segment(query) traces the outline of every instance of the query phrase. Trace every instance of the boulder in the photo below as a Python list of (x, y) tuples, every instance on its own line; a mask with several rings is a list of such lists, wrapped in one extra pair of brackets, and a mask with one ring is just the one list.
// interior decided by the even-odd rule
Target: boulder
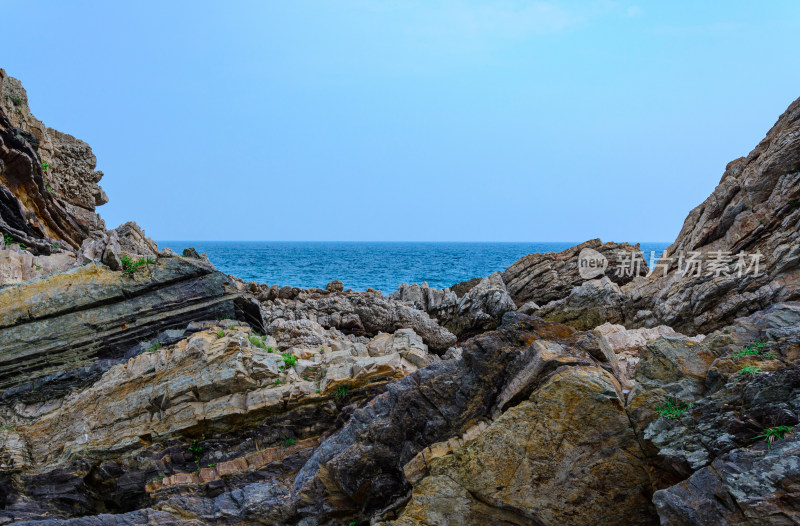
[[(647, 266), (638, 244), (633, 246), (626, 243), (604, 243), (599, 239), (593, 239), (561, 252), (538, 253), (523, 257), (505, 270), (502, 275), (509, 293), (518, 306), (531, 301), (543, 306), (550, 301), (566, 297), (572, 289), (585, 281), (579, 270), (579, 257), (584, 250), (590, 250), (606, 260), (608, 265), (604, 272), (595, 277), (605, 276), (618, 285), (629, 283), (635, 276), (647, 275)], [(636, 267), (619, 267), (623, 257), (635, 257), (640, 264)]]
[(338, 280), (335, 280), (330, 282), (326, 285), (325, 290), (329, 291), (330, 292), (341, 292), (345, 289), (342, 282)]
[(500, 323), (503, 315), (507, 312), (516, 310), (516, 306), (507, 291), (500, 273), (496, 272), (489, 277), (479, 280), (466, 293), (459, 297), (448, 289), (440, 289), (430, 288), (427, 283), (409, 285), (403, 284), (388, 298), (411, 303), (416, 308), (424, 311), (432, 316), (444, 327), (462, 339), (480, 332), (496, 328)]
[(388, 523), (395, 525), (428, 524), (561, 524), (570, 525), (599, 524), (655, 524), (656, 516), (648, 495), (650, 483), (647, 466), (625, 411), (620, 386), (613, 376), (597, 367), (568, 367), (550, 377), (524, 401), (506, 411), (474, 439), (462, 447), (443, 456), (426, 458), (427, 476), (415, 483), (411, 500), (398, 520)]

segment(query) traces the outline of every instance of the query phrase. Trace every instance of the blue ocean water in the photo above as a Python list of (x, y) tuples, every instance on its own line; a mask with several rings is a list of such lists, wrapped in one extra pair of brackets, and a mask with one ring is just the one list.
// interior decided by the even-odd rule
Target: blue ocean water
[[(159, 241), (159, 248), (169, 247), (178, 253), (188, 247), (193, 247), (201, 253), (205, 252), (213, 264), (222, 272), (236, 276), (246, 281), (254, 281), (271, 285), (323, 288), (327, 283), (335, 279), (341, 280), (346, 288), (362, 291), (370, 287), (389, 294), (400, 284), (427, 281), (430, 286), (438, 288), (448, 287), (458, 282), (475, 277), (485, 277), (496, 271), (502, 271), (524, 255), (542, 252), (561, 251), (577, 244), (572, 242), (534, 242), (512, 243), (472, 242), (279, 242)], [(670, 243), (640, 243), (648, 262), (651, 250), (658, 256)]]

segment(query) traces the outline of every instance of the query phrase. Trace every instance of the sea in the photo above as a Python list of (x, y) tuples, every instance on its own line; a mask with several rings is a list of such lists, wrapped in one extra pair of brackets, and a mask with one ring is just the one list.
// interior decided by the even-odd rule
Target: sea
[[(333, 279), (342, 281), (345, 288), (360, 291), (372, 288), (387, 294), (395, 291), (400, 284), (427, 282), (431, 287), (443, 288), (474, 277), (485, 277), (497, 271), (502, 271), (520, 258), (528, 254), (561, 251), (578, 244), (574, 242), (274, 242), (252, 241), (158, 241), (159, 248), (168, 247), (180, 254), (186, 247), (192, 247), (201, 253), (206, 253), (212, 263), (221, 271), (245, 280), (272, 285), (322, 288)], [(652, 252), (657, 259), (670, 243), (664, 242), (642, 242), (641, 247), (648, 263)]]

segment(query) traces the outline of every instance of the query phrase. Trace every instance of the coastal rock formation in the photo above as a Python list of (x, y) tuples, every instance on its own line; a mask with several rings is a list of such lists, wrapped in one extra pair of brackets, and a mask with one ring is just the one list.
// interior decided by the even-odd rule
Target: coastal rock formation
[[(639, 352), (648, 345), (658, 340), (661, 336), (674, 337), (683, 336), (667, 326), (660, 326), (652, 328), (627, 329), (623, 326), (606, 323), (595, 328), (594, 332), (600, 337), (601, 344), (607, 347), (616, 357), (625, 380), (630, 380), (634, 378), (639, 359)], [(698, 343), (703, 340), (704, 336), (689, 339)]]
[[(503, 271), (502, 278), (511, 296), (518, 306), (531, 301), (543, 305), (550, 301), (560, 299), (568, 295), (572, 288), (584, 282), (585, 278), (581, 277), (578, 266), (578, 260), (582, 251), (586, 249), (591, 250), (607, 260), (607, 267), (602, 275), (619, 285), (630, 282), (634, 277), (646, 275), (648, 269), (638, 244), (633, 246), (626, 243), (604, 243), (599, 239), (593, 239), (561, 252), (538, 253), (525, 256)], [(631, 256), (631, 266), (627, 262), (627, 256)], [(637, 266), (633, 267), (633, 262), (640, 262)]]
[(276, 292), (277, 287), (239, 282), (237, 286), (242, 291), (260, 300), (260, 306), (265, 326), (270, 334), (284, 327), (286, 323), (307, 320), (327, 329), (335, 329), (345, 334), (370, 338), (381, 332), (392, 333), (399, 329), (408, 328), (414, 330), (434, 352), (443, 353), (456, 343), (456, 337), (424, 312), (395, 299), (384, 297), (379, 291), (355, 292), (334, 292), (318, 289), (296, 289), (285, 287)]
[(656, 517), (648, 495), (650, 484), (647, 466), (626, 413), (619, 383), (607, 372), (595, 367), (565, 367), (545, 380), (530, 378), (541, 385), (524, 401), (506, 411), (485, 430), (464, 446), (443, 456), (426, 459), (427, 476), (415, 484), (412, 498), (399, 519), (390, 523), (396, 525), (447, 523), (479, 526), (488, 523), (586, 525), (590, 516), (593, 524), (655, 524)]
[[(623, 324), (628, 327), (648, 327), (666, 325), (686, 334), (707, 333), (731, 323), (735, 319), (758, 311), (776, 303), (800, 298), (800, 138), (800, 98), (789, 107), (759, 144), (748, 156), (729, 163), (718, 186), (706, 200), (689, 214), (677, 239), (665, 252), (647, 279), (638, 279), (616, 288), (603, 281), (587, 282), (545, 305), (539, 315), (582, 328), (590, 328), (605, 322)], [(516, 288), (509, 284), (509, 289), (514, 295)]]
[(464, 294), (459, 297), (449, 289), (432, 289), (426, 284), (402, 284), (389, 298), (411, 303), (415, 308), (427, 312), (452, 333), (460, 337), (464, 337), (495, 328), (500, 324), (503, 315), (507, 312), (516, 310), (516, 306), (507, 291), (500, 272), (496, 272), (487, 278), (478, 281)]
[[(74, 386), (72, 382), (88, 380), (84, 377), (98, 360), (121, 358), (126, 351), (141, 340), (151, 338), (163, 330), (184, 326), (190, 321), (236, 316), (235, 302), (237, 294), (227, 277), (205, 264), (186, 258), (167, 258), (144, 266), (132, 274), (113, 271), (103, 265), (91, 264), (36, 280), (0, 289), (0, 371), (0, 387), (3, 391), (2, 397), (17, 396), (33, 397), (44, 400)], [(84, 371), (80, 374), (67, 374), (68, 371)]]
[[(278, 348), (274, 339), (254, 335), (249, 328), (228, 323), (210, 327), (168, 347), (155, 346), (109, 369), (89, 387), (75, 391), (56, 404), (17, 404), (5, 410), (5, 439), (2, 443), (0, 475), (34, 471), (44, 475), (20, 477), (7, 495), (0, 517), (17, 520), (92, 513), (104, 507), (122, 511), (154, 501), (180, 501), (198, 492), (211, 496), (224, 486), (230, 491), (270, 477), (266, 471), (276, 464), (296, 473), (299, 461), (319, 444), (319, 433), (334, 427), (342, 406), (382, 391), (386, 383), (437, 361), (411, 330), (380, 336), (368, 344), (333, 342), (319, 348)], [(58, 503), (69, 499), (81, 504), (69, 510)], [(62, 479), (59, 488), (46, 488), (46, 480)], [(71, 460), (78, 458), (83, 467), (76, 469)]]
[[(527, 256), (504, 271), (439, 290), (423, 285), (404, 285), (387, 298), (377, 291), (353, 292), (334, 280), (324, 290), (250, 284), (217, 272), (203, 253), (162, 251), (132, 222), (107, 232), (93, 208), (105, 201), (91, 149), (80, 141), (46, 128), (30, 116), (24, 89), (0, 69), (0, 228), (6, 236), (0, 261), (0, 523), (93, 525), (376, 525), (792, 524), (800, 521), (800, 440), (800, 303), (797, 299), (799, 101), (794, 103), (749, 157), (730, 164), (715, 194), (693, 212), (661, 264), (647, 277), (639, 247), (593, 240), (563, 252)], [(682, 275), (680, 251), (731, 252), (718, 275)], [(763, 252), (762, 275), (737, 276), (738, 251)], [(589, 278), (577, 262), (582, 251), (596, 262)]]
[(0, 231), (33, 250), (36, 255), (52, 253), (54, 246), (78, 248), (83, 240), (105, 230), (105, 224), (95, 212), (95, 207), (106, 203), (109, 199), (97, 184), (104, 174), (95, 170), (96, 159), (88, 145), (80, 140), (47, 127), (31, 114), (26, 93), (19, 81), (8, 75), (0, 68)]

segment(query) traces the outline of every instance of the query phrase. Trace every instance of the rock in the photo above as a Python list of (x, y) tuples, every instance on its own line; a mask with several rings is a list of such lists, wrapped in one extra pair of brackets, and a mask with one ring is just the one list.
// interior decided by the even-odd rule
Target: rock
[(0, 70), (0, 177), (0, 229), (31, 249), (34, 255), (46, 255), (52, 253), (55, 245), (77, 249), (84, 240), (104, 231), (104, 223), (95, 212), (95, 207), (108, 201), (106, 195), (97, 184), (103, 174), (95, 169), (96, 159), (87, 144), (71, 136), (46, 127), (31, 114), (26, 93), (17, 79), (8, 76), (4, 70)]
[(514, 302), (507, 291), (500, 272), (496, 272), (489, 277), (483, 279), (466, 294), (459, 299), (456, 311), (448, 318), (440, 320), (443, 325), (456, 335), (465, 336), (496, 328), (500, 323), (502, 318), (505, 313), (516, 309)]
[(476, 286), (484, 278), (473, 278), (455, 284), (449, 288), (459, 299), (470, 291), (472, 287)]
[[(595, 328), (594, 332), (599, 335), (602, 345), (608, 346), (609, 350), (615, 354), (620, 365), (625, 381), (633, 380), (639, 359), (639, 353), (642, 348), (656, 340), (661, 336), (676, 337), (682, 336), (671, 328), (666, 326), (660, 326), (652, 328), (644, 328), (627, 330), (624, 326), (606, 323)], [(703, 341), (704, 335), (689, 339), (695, 342)]]
[(205, 264), (184, 258), (162, 260), (142, 268), (131, 275), (115, 272), (105, 267), (91, 264), (37, 280), (0, 289), (0, 303), (5, 307), (0, 313), (0, 389), (4, 389), (1, 397), (24, 396), (44, 399), (51, 388), (59, 392), (64, 387), (54, 380), (52, 387), (34, 383), (44, 377), (89, 366), (99, 358), (121, 357), (131, 346), (168, 328), (187, 325), (188, 321), (235, 315), (234, 302), (237, 295), (225, 276)]
[(345, 289), (342, 282), (338, 280), (335, 280), (330, 282), (326, 285), (325, 290), (329, 291), (330, 292), (341, 292)]
[(754, 447), (735, 450), (716, 459), (711, 465), (696, 472), (687, 480), (669, 488), (656, 492), (653, 499), (663, 524), (693, 526), (699, 524), (714, 526), (723, 526), (731, 524), (790, 524), (797, 521), (800, 516), (800, 462), (800, 434), (797, 428), (784, 439), (775, 441), (770, 448), (763, 442)]
[(534, 302), (528, 302), (520, 306), (517, 310), (519, 313), (527, 315), (532, 315), (536, 313), (540, 309), (539, 305)]
[(119, 237), (117, 232), (112, 231), (108, 233), (107, 242), (105, 247), (103, 250), (101, 258), (101, 262), (113, 270), (117, 271), (122, 270), (122, 264), (121, 260), (122, 254)]
[[(421, 451), (437, 442), (462, 435), (478, 421), (496, 413), (502, 413), (525, 399), (561, 367), (597, 367), (600, 376), (604, 367), (592, 356), (599, 350), (599, 343), (593, 335), (575, 333), (573, 329), (533, 318), (508, 315), (499, 329), (481, 334), (463, 344), (464, 358), (437, 362), (389, 386), (388, 391), (363, 408), (358, 408), (339, 432), (322, 442), (295, 479), (294, 488), (308, 506), (302, 510), (303, 516), (312, 516), (323, 522), (328, 513), (340, 515), (357, 511), (360, 516), (371, 516), (374, 510), (387, 508), (387, 503), (404, 498), (409, 488), (402, 469)], [(609, 403), (620, 417), (619, 422), (629, 422), (619, 401)], [(622, 441), (635, 438), (630, 428)], [(639, 500), (650, 507), (644, 486), (645, 496)], [(494, 509), (493, 514), (502, 517), (503, 511)]]
[(500, 520), (507, 524), (586, 524), (590, 517), (592, 524), (653, 524), (656, 519), (648, 494), (650, 483), (646, 466), (624, 408), (619, 385), (609, 373), (593, 367), (571, 367), (553, 375), (526, 400), (508, 410), (475, 438), (462, 447), (446, 455), (427, 459), (428, 476), (415, 484), (411, 499), (400, 519), (389, 524), (451, 524), (480, 525)]
[[(589, 328), (607, 322), (633, 327), (669, 326), (685, 334), (709, 333), (732, 323), (737, 318), (751, 314), (777, 303), (800, 299), (800, 206), (796, 206), (800, 198), (800, 99), (794, 101), (749, 156), (729, 163), (718, 186), (706, 200), (689, 214), (675, 242), (670, 246), (647, 279), (636, 279), (621, 286), (618, 291), (587, 284), (569, 291), (569, 296), (544, 305), (547, 318)], [(510, 275), (511, 266), (503, 277), (517, 303), (522, 290), (552, 289), (555, 285), (531, 278), (526, 284), (521, 281), (519, 267), (524, 268), (522, 259), (516, 265), (518, 270)], [(553, 273), (546, 267), (538, 275), (549, 276), (556, 285), (562, 283), (561, 272)], [(692, 255), (701, 265), (686, 266)], [(752, 266), (757, 259), (759, 263), (758, 273)]]
[(549, 302), (539, 309), (536, 314), (548, 320), (569, 325), (581, 330), (589, 330), (604, 323), (623, 324), (626, 320), (626, 308), (630, 299), (621, 291), (619, 286), (604, 275), (602, 278), (588, 281), (574, 288), (567, 297)]
[(118, 227), (114, 231), (118, 238), (121, 251), (134, 258), (145, 257), (156, 258), (160, 254), (156, 243), (145, 235), (144, 231), (134, 222), (128, 222)]
[[(384, 297), (378, 292), (354, 292), (332, 293), (325, 291), (303, 290), (290, 287), (282, 287), (276, 298), (260, 302), (265, 324), (271, 332), (284, 326), (286, 322), (309, 320), (326, 329), (335, 329), (346, 335), (371, 338), (381, 332), (392, 333), (399, 329), (407, 328), (413, 330), (433, 352), (443, 353), (456, 343), (456, 337), (438, 324), (425, 313), (397, 300)], [(256, 297), (271, 297), (271, 289), (265, 285)]]
[[(652, 474), (655, 486), (663, 488), (684, 479), (719, 456), (735, 448), (748, 447), (761, 428), (782, 425), (796, 425), (800, 416), (797, 412), (800, 402), (800, 368), (785, 366), (800, 355), (800, 325), (794, 319), (800, 311), (800, 304), (788, 303), (774, 306), (768, 310), (740, 320), (734, 325), (714, 332), (698, 342), (686, 337), (661, 337), (641, 350), (635, 385), (629, 396), (628, 412), (655, 469)], [(665, 405), (669, 399), (686, 412), (678, 418), (666, 418), (657, 414), (656, 408)], [(763, 354), (731, 358), (732, 354), (759, 341), (764, 341)], [(756, 367), (761, 374), (744, 375), (740, 372), (745, 366)]]
[[(572, 289), (586, 280), (580, 275), (578, 266), (579, 256), (584, 249), (589, 249), (597, 253), (608, 261), (608, 267), (604, 273), (605, 277), (619, 285), (630, 282), (635, 276), (647, 274), (647, 267), (639, 245), (632, 246), (626, 243), (603, 243), (598, 239), (593, 239), (561, 252), (539, 253), (526, 256), (514, 263), (503, 272), (502, 277), (511, 296), (518, 306), (533, 300), (540, 305), (566, 297)], [(620, 268), (620, 254), (630, 254), (643, 263), (637, 268)]]
[(34, 256), (30, 251), (20, 249), (17, 245), (7, 247), (0, 247), (0, 287), (27, 281), (71, 268), (76, 265), (76, 256), (67, 252), (62, 252), (49, 255)]
[[(42, 518), (52, 512), (66, 513), (58, 503), (64, 499), (83, 503), (79, 513), (93, 513), (116, 502), (137, 507), (149, 502), (166, 501), (184, 492), (202, 495), (224, 483), (234, 495), (271, 484), (269, 472), (276, 465), (289, 474), (296, 472), (319, 441), (315, 436), (322, 430), (333, 427), (339, 412), (337, 404), (357, 402), (384, 390), (387, 380), (400, 378), (418, 369), (408, 358), (428, 363), (438, 360), (427, 353), (418, 336), (408, 330), (381, 337), (368, 345), (335, 341), (319, 347), (278, 348), (276, 340), (256, 335), (232, 321), (194, 323), (208, 328), (170, 346), (152, 347), (104, 372), (91, 386), (77, 389), (58, 404), (17, 403), (13, 410), (13, 431), (0, 438), (0, 458), (12, 463), (6, 471), (39, 470), (43, 478), (21, 476), (10, 505), (0, 511), (0, 519)], [(113, 466), (99, 467), (93, 458), (114, 458)], [(108, 485), (108, 491), (94, 497), (95, 484)], [(203, 446), (187, 458), (183, 453), (200, 442)], [(289, 446), (281, 445), (287, 435), (298, 436)], [(56, 488), (45, 484), (58, 478), (62, 483)], [(38, 496), (33, 507), (26, 503), (31, 496)], [(82, 482), (92, 471), (92, 484)], [(157, 340), (165, 341), (173, 335), (166, 333)], [(103, 410), (94, 410), (99, 400)], [(202, 437), (194, 431), (202, 427)], [(69, 449), (69, 459), (61, 454)], [(159, 472), (165, 476), (151, 480)], [(294, 356), (291, 365), (285, 357)], [(68, 513), (78, 513), (75, 506)]]
[(388, 298), (411, 303), (416, 308), (424, 311), (436, 318), (440, 324), (454, 334), (464, 338), (482, 331), (489, 330), (497, 327), (505, 313), (517, 309), (508, 293), (499, 271), (487, 278), (481, 279), (466, 293), (460, 297), (448, 289), (438, 289), (430, 288), (427, 283), (409, 285), (403, 284)]

